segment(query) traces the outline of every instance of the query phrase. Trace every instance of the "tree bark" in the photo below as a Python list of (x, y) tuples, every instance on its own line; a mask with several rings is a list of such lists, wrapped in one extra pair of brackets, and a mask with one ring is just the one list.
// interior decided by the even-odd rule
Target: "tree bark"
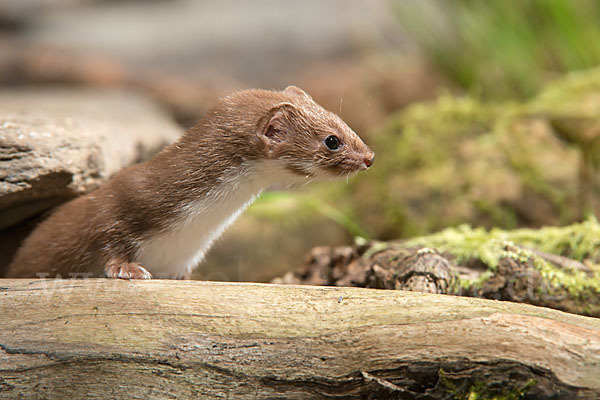
[(529, 305), (472, 298), (388, 290), (186, 281), (129, 281), (94, 279), (90, 280), (0, 280), (0, 398), (176, 398), (218, 397), (289, 398), (451, 398), (474, 392), (481, 394), (516, 394), (526, 398), (598, 398), (600, 394), (600, 320)]

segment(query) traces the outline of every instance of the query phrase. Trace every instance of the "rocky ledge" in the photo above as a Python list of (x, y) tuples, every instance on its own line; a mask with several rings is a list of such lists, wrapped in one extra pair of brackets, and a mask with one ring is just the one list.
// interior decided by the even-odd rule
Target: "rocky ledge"
[(93, 189), (116, 172), (129, 165), (146, 158), (177, 138), (183, 132), (162, 109), (145, 97), (130, 92), (94, 89), (37, 88), (4, 90), (0, 94), (0, 240), (0, 271), (19, 240), (29, 230), (21, 225), (27, 220), (69, 199)]

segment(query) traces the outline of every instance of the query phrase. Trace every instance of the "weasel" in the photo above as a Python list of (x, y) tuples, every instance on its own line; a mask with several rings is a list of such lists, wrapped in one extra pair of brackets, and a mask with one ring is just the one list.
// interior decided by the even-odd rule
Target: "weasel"
[(147, 162), (126, 168), (96, 190), (62, 205), (37, 227), (21, 246), (8, 270), (8, 277), (37, 277), (100, 276), (127, 279), (149, 279), (153, 277), (181, 279), (186, 278), (202, 259), (214, 241), (246, 208), (264, 189), (273, 184), (294, 184), (314, 178), (330, 178), (345, 177), (371, 167), (375, 155), (357, 135), (336, 115), (322, 108), (307, 93), (292, 85), (282, 91), (250, 90), (236, 92), (222, 99), (193, 127)]

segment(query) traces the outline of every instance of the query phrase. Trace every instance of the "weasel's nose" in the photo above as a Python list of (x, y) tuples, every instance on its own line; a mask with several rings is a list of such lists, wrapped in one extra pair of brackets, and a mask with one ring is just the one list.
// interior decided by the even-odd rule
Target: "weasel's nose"
[(374, 160), (374, 153), (372, 153), (368, 155), (364, 158), (364, 163), (366, 167), (367, 168), (368, 168), (373, 164)]

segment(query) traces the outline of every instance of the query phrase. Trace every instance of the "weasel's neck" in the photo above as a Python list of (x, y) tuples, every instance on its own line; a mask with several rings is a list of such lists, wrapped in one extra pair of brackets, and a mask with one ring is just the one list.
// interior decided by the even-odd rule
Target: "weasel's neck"
[(271, 182), (266, 181), (262, 175), (259, 166), (262, 157), (256, 154), (256, 143), (252, 143), (253, 135), (248, 133), (232, 131), (230, 127), (223, 127), (215, 123), (209, 118), (207, 122), (202, 123), (186, 132), (179, 141), (169, 146), (148, 162), (148, 171), (152, 179), (148, 183), (154, 191), (168, 197), (171, 204), (181, 204), (206, 195), (228, 181), (233, 185), (239, 185), (237, 177), (243, 176), (247, 179), (251, 180), (253, 185), (268, 186)]

